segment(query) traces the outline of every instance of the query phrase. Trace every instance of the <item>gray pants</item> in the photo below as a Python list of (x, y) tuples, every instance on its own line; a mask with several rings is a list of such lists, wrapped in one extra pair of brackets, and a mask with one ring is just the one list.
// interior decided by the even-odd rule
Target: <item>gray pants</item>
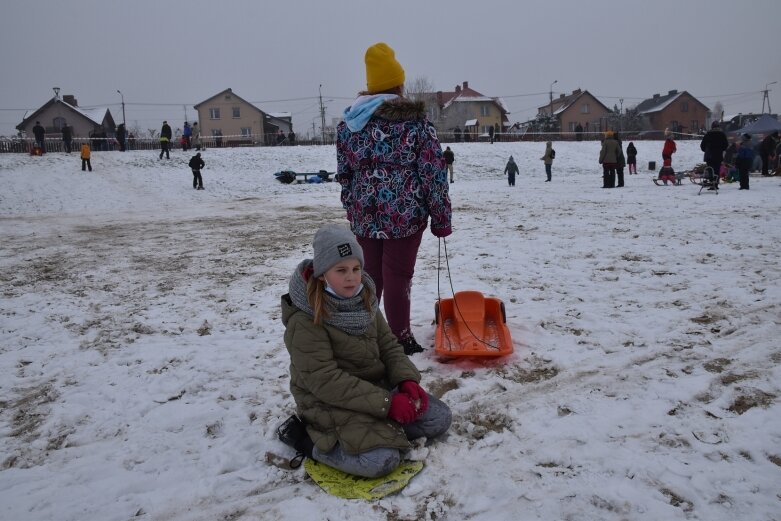
[[(356, 454), (347, 454), (338, 443), (331, 451), (324, 453), (314, 446), (312, 459), (350, 474), (370, 478), (383, 476), (394, 470), (401, 463), (401, 454), (398, 449), (381, 447)], [(451, 411), (445, 403), (429, 395), (429, 405), (424, 414), (414, 422), (402, 426), (408, 439), (414, 439), (422, 437), (433, 438), (445, 433), (450, 426), (452, 419)]]

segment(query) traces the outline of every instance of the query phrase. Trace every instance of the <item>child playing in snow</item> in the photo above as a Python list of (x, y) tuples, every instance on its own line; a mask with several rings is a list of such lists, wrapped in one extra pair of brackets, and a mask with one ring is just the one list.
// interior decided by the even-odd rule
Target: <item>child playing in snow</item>
[(363, 270), (363, 251), (352, 232), (346, 226), (326, 225), (317, 232), (313, 240), (314, 258), (301, 261), (290, 280), (289, 291), (281, 300), (284, 341), (290, 355), (290, 388), (304, 427), (298, 436), (286, 437), (280, 431), (280, 438), (313, 459), (353, 475), (375, 477), (386, 475), (399, 465), (402, 451), (410, 448), (409, 440), (422, 437), (433, 438), (445, 433), (451, 424), (451, 411), (445, 404), (419, 387), (420, 374), (404, 352), (378, 307), (373, 281)]
[(81, 146), (81, 150), (80, 155), (82, 162), (82, 171), (85, 171), (87, 166), (90, 172), (92, 171), (91, 162), (90, 163), (91, 152), (89, 144), (83, 143)]

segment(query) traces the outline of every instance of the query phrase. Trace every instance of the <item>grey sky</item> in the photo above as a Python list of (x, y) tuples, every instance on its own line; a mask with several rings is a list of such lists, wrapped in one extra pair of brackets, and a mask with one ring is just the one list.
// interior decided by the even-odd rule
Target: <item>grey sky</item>
[(771, 82), (770, 102), (775, 112), (781, 111), (781, 67), (777, 39), (781, 3), (777, 0), (560, 0), (538, 1), (504, 0), (396, 0), (388, 3), (365, 0), (209, 0), (35, 0), (6, 0), (0, 18), (0, 135), (11, 135), (27, 109), (36, 109), (53, 96), (52, 87), (59, 86), (62, 94), (74, 94), (82, 106), (108, 106), (118, 123), (122, 120), (119, 90), (124, 94), (128, 125), (158, 129), (164, 118), (178, 125), (195, 116), (193, 105), (226, 88), (269, 112), (291, 112), (297, 134), (311, 133), (313, 120), (319, 129), (317, 90), (321, 83), (329, 123), (365, 85), (363, 55), (367, 46), (382, 40), (394, 48), (409, 80), (423, 75), (439, 90), (450, 90), (464, 81), (485, 95), (504, 97), (511, 122), (528, 120), (547, 101), (550, 84), (557, 79), (553, 96), (580, 88), (589, 90), (607, 105), (633, 106), (646, 97), (673, 89), (687, 90), (710, 107), (720, 100), (727, 114), (761, 111), (763, 88)]

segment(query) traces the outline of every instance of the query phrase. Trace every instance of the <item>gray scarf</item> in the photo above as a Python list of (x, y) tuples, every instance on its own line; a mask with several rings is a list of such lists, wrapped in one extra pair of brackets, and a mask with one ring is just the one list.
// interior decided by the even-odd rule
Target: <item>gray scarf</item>
[[(339, 298), (329, 293), (324, 292), (324, 299), (329, 315), (323, 322), (352, 335), (361, 335), (366, 332), (370, 324), (374, 319), (378, 307), (376, 296), (372, 297), (371, 311), (367, 310), (364, 304), (362, 295), (363, 291), (371, 290), (373, 295), (376, 295), (375, 284), (365, 272), (361, 278), (365, 288), (355, 296), (348, 298)], [(314, 312), (307, 299), (307, 283), (303, 275), (304, 271), (312, 265), (312, 259), (306, 259), (299, 264), (291, 278), (289, 285), (289, 294), (294, 306), (312, 316)]]

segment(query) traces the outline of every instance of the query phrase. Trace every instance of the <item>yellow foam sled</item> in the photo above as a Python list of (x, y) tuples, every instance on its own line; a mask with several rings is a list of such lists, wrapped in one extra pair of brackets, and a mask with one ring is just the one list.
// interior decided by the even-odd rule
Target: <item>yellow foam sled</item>
[(408, 484), (411, 479), (421, 471), (424, 465), (422, 461), (403, 461), (394, 471), (387, 475), (379, 478), (365, 478), (348, 474), (316, 461), (308, 457), (303, 464), (308, 475), (326, 492), (337, 497), (348, 499), (376, 500), (401, 490)]

